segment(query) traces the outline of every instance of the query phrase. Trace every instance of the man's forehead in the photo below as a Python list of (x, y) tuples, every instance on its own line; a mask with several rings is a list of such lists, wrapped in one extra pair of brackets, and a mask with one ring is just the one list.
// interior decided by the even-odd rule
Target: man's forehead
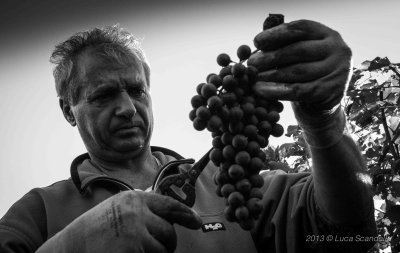
[(109, 82), (116, 81), (114, 82), (122, 81), (119, 79), (128, 79), (133, 82), (140, 83), (145, 82), (145, 75), (143, 67), (141, 63), (133, 59), (131, 62), (121, 62), (116, 60), (110, 59), (94, 54), (90, 54), (86, 53), (79, 57), (77, 64), (78, 64), (77, 69), (79, 78), (81, 83), (94, 83)]

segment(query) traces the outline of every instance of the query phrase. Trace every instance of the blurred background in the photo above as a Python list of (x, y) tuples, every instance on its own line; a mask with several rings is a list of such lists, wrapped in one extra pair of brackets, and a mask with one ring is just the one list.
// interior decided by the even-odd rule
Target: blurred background
[[(39, 1), (3, 0), (0, 4), (0, 139), (2, 145), (0, 151), (0, 218), (12, 204), (32, 188), (46, 186), (69, 177), (69, 168), (71, 161), (85, 150), (76, 128), (72, 128), (64, 119), (58, 105), (52, 74), (52, 67), (48, 60), (54, 46), (76, 32), (99, 26), (110, 25), (118, 23), (140, 38), (151, 67), (151, 90), (155, 119), (155, 129), (151, 145), (168, 147), (187, 157), (199, 158), (210, 148), (211, 138), (208, 132), (196, 132), (187, 117), (190, 110), (190, 98), (194, 95), (197, 84), (204, 81), (207, 75), (220, 69), (215, 60), (218, 54), (224, 52), (236, 59), (236, 48), (244, 43), (254, 48), (252, 41), (254, 36), (262, 30), (262, 24), (269, 13), (283, 13), (287, 22), (299, 19), (312, 19), (323, 23), (340, 32), (353, 51), (355, 66), (366, 60), (371, 60), (377, 56), (387, 57), (393, 62), (400, 62), (399, 38), (400, 20), (398, 16), (400, 5), (399, 0), (372, 1), (368, 0), (337, 1), (311, 0), (288, 1), (282, 0), (250, 0), (246, 1), (226, 0), (181, 1), (177, 0), (164, 1), (92, 0), (43, 0)], [(295, 123), (289, 104), (285, 108), (280, 122), (285, 127)], [(275, 146), (285, 142), (285, 137), (271, 138), (270, 143)]]

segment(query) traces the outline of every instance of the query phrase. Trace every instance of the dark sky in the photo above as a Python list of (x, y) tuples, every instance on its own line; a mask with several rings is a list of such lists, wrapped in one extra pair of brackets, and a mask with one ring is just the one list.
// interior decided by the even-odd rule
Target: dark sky
[(212, 1), (208, 0), (196, 1), (173, 0), (169, 1), (156, 0), (154, 1), (134, 0), (136, 1), (122, 0), (107, 1), (103, 0), (39, 0), (35, 1), (25, 0), (2, 0), (0, 4), (0, 29), (3, 35), (0, 38), (0, 42), (3, 48), (19, 43), (35, 42), (47, 34), (57, 32), (78, 23), (84, 24), (88, 22), (94, 22), (114, 18), (117, 22), (119, 17), (128, 16), (137, 19), (142, 17), (160, 14), (167, 12), (183, 12), (187, 9), (192, 9), (198, 6), (203, 6), (222, 5), (227, 4), (232, 5), (237, 1)]

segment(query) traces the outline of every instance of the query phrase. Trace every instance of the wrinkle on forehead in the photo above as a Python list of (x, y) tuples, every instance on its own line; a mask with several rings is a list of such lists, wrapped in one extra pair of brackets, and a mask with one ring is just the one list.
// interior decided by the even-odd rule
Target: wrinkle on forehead
[(126, 60), (120, 61), (116, 61), (113, 57), (109, 57), (103, 54), (92, 53), (94, 52), (92, 50), (88, 50), (80, 55), (77, 62), (78, 66), (77, 70), (77, 74), (80, 85), (78, 86), (85, 86), (90, 89), (81, 89), (86, 91), (91, 90), (97, 86), (96, 84), (100, 85), (106, 83), (114, 83), (119, 86), (125, 86), (127, 80), (130, 83), (142, 84), (146, 87), (146, 80), (143, 66), (137, 57), (133, 56), (125, 56)]

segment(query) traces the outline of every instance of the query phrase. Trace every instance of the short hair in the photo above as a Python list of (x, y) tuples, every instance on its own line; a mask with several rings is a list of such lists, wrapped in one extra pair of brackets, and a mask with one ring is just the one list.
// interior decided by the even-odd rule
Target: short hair
[(141, 48), (139, 40), (126, 30), (117, 25), (100, 28), (95, 28), (91, 30), (77, 33), (73, 35), (65, 41), (57, 45), (50, 58), (50, 62), (55, 65), (53, 72), (57, 94), (60, 99), (66, 100), (74, 106), (78, 101), (80, 88), (77, 81), (77, 68), (76, 68), (78, 57), (87, 49), (94, 49), (101, 57), (115, 60), (121, 64), (132, 62), (131, 56), (135, 56), (141, 62), (145, 72), (147, 84), (150, 85), (150, 68), (146, 58), (144, 52)]

